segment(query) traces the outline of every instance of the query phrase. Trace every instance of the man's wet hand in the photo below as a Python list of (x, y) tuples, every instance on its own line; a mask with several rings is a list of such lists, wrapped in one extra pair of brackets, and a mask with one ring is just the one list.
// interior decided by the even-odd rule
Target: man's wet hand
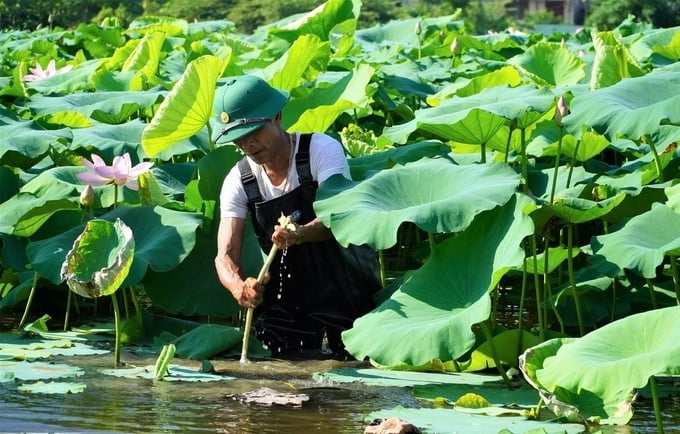
[(254, 308), (262, 303), (264, 291), (264, 285), (260, 284), (254, 277), (248, 277), (243, 283), (240, 289), (240, 294), (235, 294), (235, 298), (240, 305), (247, 308)]

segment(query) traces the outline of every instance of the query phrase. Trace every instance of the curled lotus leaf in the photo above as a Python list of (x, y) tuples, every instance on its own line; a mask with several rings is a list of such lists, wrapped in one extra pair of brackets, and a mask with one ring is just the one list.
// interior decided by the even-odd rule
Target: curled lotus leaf
[(113, 294), (117, 290), (128, 275), (134, 256), (135, 245), (132, 230), (118, 218), (114, 223), (101, 219), (94, 219), (87, 223), (84, 230), (75, 240), (72, 248), (68, 253), (61, 269), (61, 277), (72, 291), (85, 297), (92, 298)]

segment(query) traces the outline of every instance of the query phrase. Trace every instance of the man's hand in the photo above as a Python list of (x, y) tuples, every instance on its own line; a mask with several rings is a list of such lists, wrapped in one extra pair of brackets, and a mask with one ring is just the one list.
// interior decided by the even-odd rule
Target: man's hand
[(262, 285), (259, 283), (255, 277), (249, 277), (244, 280), (242, 285), (232, 292), (232, 294), (239, 305), (248, 308), (255, 308), (263, 301), (264, 285), (269, 279), (269, 275), (268, 272)]
[(280, 249), (284, 249), (293, 245), (300, 244), (304, 241), (304, 227), (294, 222), (291, 216), (285, 216), (282, 214), (278, 221), (280, 223), (274, 227), (274, 232), (272, 235), (272, 242)]

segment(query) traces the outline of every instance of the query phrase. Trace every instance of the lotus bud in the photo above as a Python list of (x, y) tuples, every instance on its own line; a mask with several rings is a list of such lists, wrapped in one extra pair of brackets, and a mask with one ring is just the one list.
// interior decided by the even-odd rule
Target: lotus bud
[(90, 185), (86, 185), (85, 189), (81, 192), (80, 197), (80, 204), (85, 208), (90, 208), (94, 203), (94, 191), (92, 186)]
[(415, 33), (416, 35), (420, 35), (422, 32), (422, 26), (420, 21), (419, 20), (416, 24), (415, 29)]
[(566, 47), (566, 41), (564, 37), (561, 40), (561, 47), (564, 48)]
[(440, 43), (443, 43), (446, 37), (446, 34), (444, 30), (442, 28), (439, 33), (439, 37)]
[(558, 126), (562, 126), (562, 119), (568, 114), (568, 110), (566, 100), (563, 95), (558, 99), (555, 114), (555, 120)]
[(454, 38), (450, 46), (450, 51), (451, 49), (452, 54), (456, 54), (459, 44), (459, 41), (457, 37), (455, 38)]

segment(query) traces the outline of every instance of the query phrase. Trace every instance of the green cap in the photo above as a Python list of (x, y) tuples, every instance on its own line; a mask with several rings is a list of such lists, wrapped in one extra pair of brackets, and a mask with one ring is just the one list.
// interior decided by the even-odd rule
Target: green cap
[(262, 79), (252, 75), (245, 75), (227, 79), (226, 83), (217, 90), (213, 105), (216, 117), (214, 123), (215, 135), (212, 142), (219, 144), (232, 142), (258, 129), (271, 120), (280, 112), (288, 100), (290, 93), (272, 87)]

